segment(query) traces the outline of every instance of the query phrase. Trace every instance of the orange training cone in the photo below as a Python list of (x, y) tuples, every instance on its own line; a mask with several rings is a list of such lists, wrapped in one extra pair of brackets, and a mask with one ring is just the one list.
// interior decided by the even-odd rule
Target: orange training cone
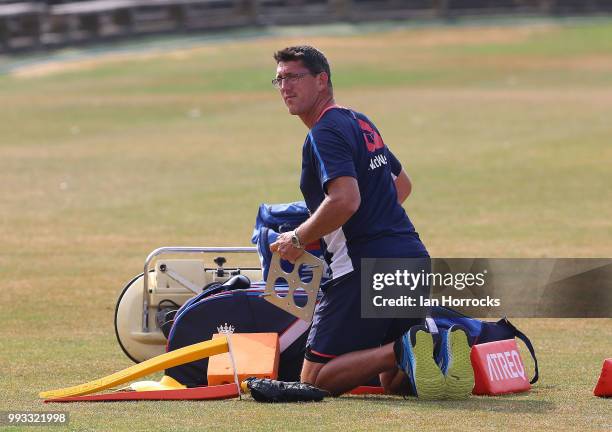
[(612, 396), (612, 358), (607, 358), (609, 359), (604, 360), (602, 371), (597, 384), (593, 391), (595, 396), (604, 397), (608, 397)]
[[(278, 375), (279, 358), (280, 354), (279, 338), (277, 333), (233, 333), (231, 337), (238, 378), (240, 382), (250, 377), (277, 379)], [(234, 370), (228, 353), (210, 357), (208, 365), (207, 374), (209, 386), (213, 386), (234, 383)], [(224, 335), (214, 334), (213, 340)]]

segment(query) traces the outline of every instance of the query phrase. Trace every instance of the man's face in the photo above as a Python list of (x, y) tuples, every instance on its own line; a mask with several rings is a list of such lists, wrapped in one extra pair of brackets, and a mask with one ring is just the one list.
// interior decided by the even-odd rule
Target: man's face
[(283, 79), (279, 90), (284, 101), (290, 113), (294, 115), (299, 115), (308, 113), (313, 108), (319, 94), (322, 89), (320, 75), (313, 75), (303, 65), (301, 61), (291, 61), (287, 62), (279, 62), (277, 66), (276, 78), (289, 78)]

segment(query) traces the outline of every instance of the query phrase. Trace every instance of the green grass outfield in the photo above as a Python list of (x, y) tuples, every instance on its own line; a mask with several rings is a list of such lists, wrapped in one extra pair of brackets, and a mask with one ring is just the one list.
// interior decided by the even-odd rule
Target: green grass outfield
[(463, 402), (428, 402), (392, 397), (346, 397), (312, 405), (269, 406), (247, 401), (118, 403), (45, 406), (36, 398), (39, 391), (81, 383), (131, 365), (114, 339), (113, 314), (117, 293), (132, 276), (140, 272), (147, 253), (162, 245), (247, 246), (258, 203), (297, 200), (301, 147), (306, 130), (297, 118), (290, 117), (270, 83), (275, 66), (271, 56), (274, 49), (305, 41), (322, 48), (331, 60), (337, 102), (367, 113), (380, 128), (387, 143), (403, 162), (414, 183), (414, 191), (405, 206), (433, 257), (611, 257), (612, 247), (612, 20), (565, 22), (545, 21), (454, 26), (407, 27), (398, 25), (362, 32), (359, 27), (324, 28), (303, 38), (297, 29), (255, 39), (179, 43), (161, 50), (123, 51), (66, 62), (25, 63), (0, 77), (0, 303), (0, 410), (70, 410), (71, 430), (448, 430), (612, 430), (612, 401), (591, 396), (603, 359), (612, 356), (612, 320), (517, 320), (517, 324), (533, 339), (541, 362), (541, 380), (529, 394), (493, 398), (475, 397)]

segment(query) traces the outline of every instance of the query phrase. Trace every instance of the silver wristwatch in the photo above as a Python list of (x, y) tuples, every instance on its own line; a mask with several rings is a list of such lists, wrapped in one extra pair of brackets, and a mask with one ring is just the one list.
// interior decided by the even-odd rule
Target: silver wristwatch
[(297, 234), (296, 230), (295, 229), (292, 233), (291, 242), (293, 247), (299, 249), (303, 249), (303, 246)]

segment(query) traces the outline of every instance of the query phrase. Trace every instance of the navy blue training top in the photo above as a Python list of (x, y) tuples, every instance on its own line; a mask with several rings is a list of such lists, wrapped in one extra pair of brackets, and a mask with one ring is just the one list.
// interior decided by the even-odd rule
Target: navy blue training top
[(428, 254), (406, 212), (398, 202), (397, 193), (394, 181), (401, 171), (401, 165), (385, 144), (377, 128), (365, 115), (342, 107), (335, 106), (326, 110), (308, 134), (304, 142), (300, 187), (308, 208), (312, 214), (325, 198), (328, 182), (338, 177), (349, 176), (357, 179), (361, 198), (360, 207), (343, 226), (323, 238), (326, 249), (325, 255), (334, 279), (347, 274), (360, 267), (360, 259), (371, 257), (426, 257)]

